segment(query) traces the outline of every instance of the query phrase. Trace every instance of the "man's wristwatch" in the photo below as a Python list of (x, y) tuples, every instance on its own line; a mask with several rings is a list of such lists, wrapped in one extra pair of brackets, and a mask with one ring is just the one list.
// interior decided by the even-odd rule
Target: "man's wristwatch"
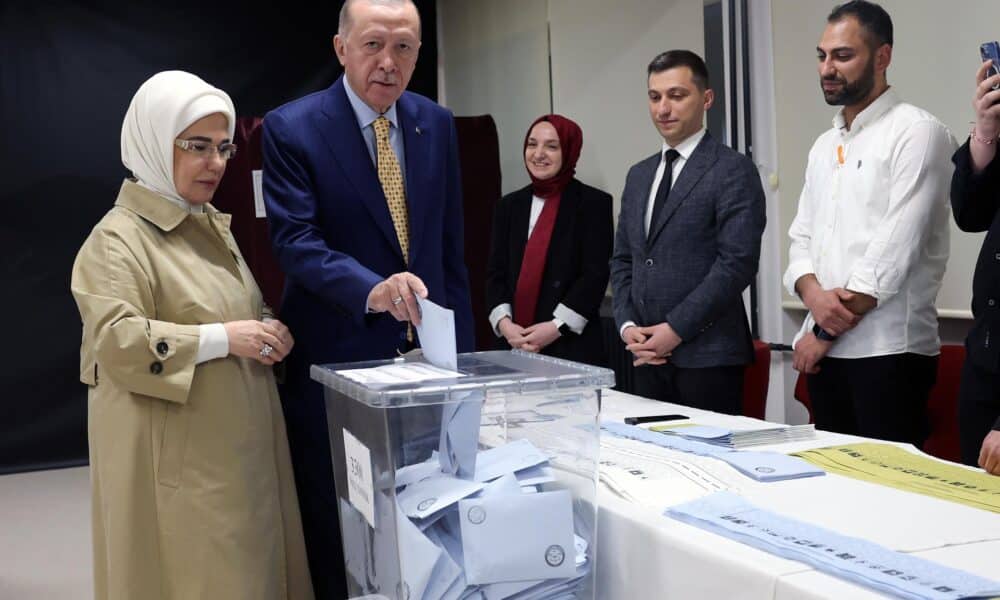
[(812, 331), (813, 333), (819, 340), (832, 342), (836, 340), (837, 336), (832, 335), (822, 328), (817, 324), (814, 324)]
[(552, 321), (560, 335), (565, 335), (571, 331), (569, 327), (565, 322), (558, 318), (553, 318)]

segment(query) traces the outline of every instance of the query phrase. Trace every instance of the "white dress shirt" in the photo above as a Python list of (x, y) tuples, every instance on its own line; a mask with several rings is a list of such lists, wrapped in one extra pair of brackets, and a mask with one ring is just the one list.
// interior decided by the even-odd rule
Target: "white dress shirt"
[[(553, 320), (558, 328), (564, 322), (571, 331), (578, 335), (582, 334), (588, 320), (578, 313), (560, 302), (553, 311)], [(498, 338), (502, 335), (498, 328), (499, 322), (506, 317), (512, 318), (513, 311), (510, 303), (502, 303), (493, 308), (489, 316), (492, 329)], [(544, 206), (546, 199), (533, 195), (530, 210), (527, 236), (529, 240)]]
[(678, 179), (687, 161), (707, 131), (703, 128), (674, 147), (669, 146), (665, 141), (662, 146), (660, 162), (655, 173), (654, 179), (650, 189), (644, 219), (644, 231), (648, 234), (653, 207), (658, 189), (665, 173), (665, 162), (663, 157), (668, 150), (673, 149), (678, 152), (678, 156), (674, 161), (672, 166), (671, 189)]
[[(811, 149), (798, 211), (789, 231), (791, 246), (783, 284), (795, 295), (795, 282), (804, 275), (814, 273), (824, 291), (839, 287), (873, 296), (878, 304), (855, 328), (840, 336), (827, 355), (835, 358), (857, 358), (906, 353), (937, 356), (940, 346), (935, 300), (942, 282), (949, 251), (949, 189), (953, 168), (950, 158), (957, 146), (949, 130), (930, 113), (902, 102), (891, 88), (862, 111), (847, 131), (841, 110), (833, 120), (833, 128), (820, 136)], [(810, 313), (805, 320), (795, 342), (812, 329), (814, 321)]]
[[(674, 147), (669, 146), (666, 142), (663, 143), (660, 154), (660, 161), (654, 175), (654, 179), (650, 188), (644, 218), (644, 231), (648, 236), (655, 198), (665, 172), (664, 154), (669, 150), (674, 149), (679, 153), (672, 164), (671, 189), (678, 179), (687, 161), (707, 131), (703, 128), (696, 133), (690, 136)], [(626, 329), (637, 324), (633, 321), (625, 321), (619, 331), (621, 336)], [(656, 322), (647, 325), (656, 325)]]

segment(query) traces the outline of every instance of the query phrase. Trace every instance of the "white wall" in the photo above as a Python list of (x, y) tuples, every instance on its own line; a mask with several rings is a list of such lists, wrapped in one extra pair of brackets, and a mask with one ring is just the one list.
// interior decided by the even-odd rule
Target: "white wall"
[(547, 11), (547, 0), (438, 0), (439, 33), (439, 60), (442, 64), (443, 77), (440, 94), (444, 104), (458, 116), (493, 115), (499, 134), (503, 194), (518, 189), (529, 182), (523, 161), (522, 146), (527, 127), (535, 118), (550, 111), (550, 86)]
[(548, 0), (551, 31), (553, 101), (554, 110), (576, 120), (584, 130), (584, 147), (578, 169), (578, 177), (584, 182), (607, 191), (615, 197), (615, 218), (628, 167), (659, 150), (663, 140), (653, 126), (648, 113), (646, 68), (653, 57), (666, 49), (685, 48), (704, 56), (703, 0), (631, 0), (627, 2), (609, 2), (605, 0)]
[(615, 198), (615, 215), (628, 166), (658, 151), (661, 140), (649, 120), (646, 98), (646, 66), (657, 53), (672, 48), (687, 48), (703, 54), (703, 0), (631, 0), (625, 3), (602, 0), (439, 0), (444, 103), (459, 116), (491, 113), (497, 122), (501, 143), (504, 194), (529, 183), (522, 159), (522, 139), (531, 120), (552, 110), (578, 121), (584, 132), (584, 145), (577, 171), (580, 180), (610, 192)]

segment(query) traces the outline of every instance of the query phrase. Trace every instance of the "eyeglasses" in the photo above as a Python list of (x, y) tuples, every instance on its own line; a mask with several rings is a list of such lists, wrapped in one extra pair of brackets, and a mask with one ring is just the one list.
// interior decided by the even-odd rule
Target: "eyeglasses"
[(218, 153), (221, 158), (227, 161), (231, 159), (235, 156), (238, 147), (232, 143), (225, 143), (215, 146), (208, 142), (201, 140), (191, 140), (177, 139), (173, 142), (176, 146), (201, 158), (207, 159), (212, 158), (215, 153)]

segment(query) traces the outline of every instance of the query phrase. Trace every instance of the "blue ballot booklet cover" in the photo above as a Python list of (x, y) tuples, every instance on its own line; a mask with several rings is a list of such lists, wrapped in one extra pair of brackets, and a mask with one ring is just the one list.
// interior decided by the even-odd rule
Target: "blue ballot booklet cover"
[(649, 443), (672, 450), (703, 456), (709, 456), (727, 462), (741, 473), (758, 481), (770, 482), (825, 475), (825, 471), (802, 459), (775, 452), (735, 450), (721, 446), (714, 445), (680, 436), (662, 434), (639, 427), (612, 421), (602, 421), (602, 430), (613, 436)]
[(664, 514), (697, 527), (791, 560), (800, 561), (828, 574), (898, 597), (916, 600), (955, 600), (1000, 597), (1000, 583), (914, 556), (892, 550), (864, 539), (844, 535), (831, 530), (765, 510), (730, 492), (717, 492), (708, 496), (669, 508)]

